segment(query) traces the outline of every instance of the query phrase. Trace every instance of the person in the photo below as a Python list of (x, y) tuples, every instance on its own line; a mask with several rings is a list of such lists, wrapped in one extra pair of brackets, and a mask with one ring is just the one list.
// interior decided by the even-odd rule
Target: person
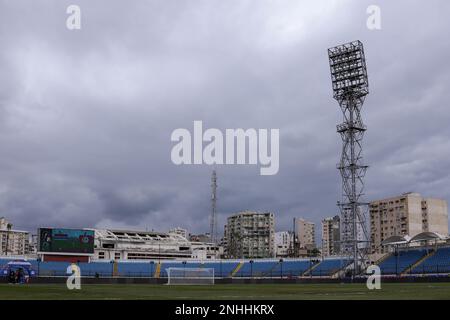
[(24, 283), (24, 273), (22, 268), (19, 268), (19, 276), (18, 283), (22, 283), (20, 284)]
[(18, 268), (15, 273), (15, 282), (16, 284), (19, 283), (20, 277), (20, 273)]
[(15, 283), (15, 274), (14, 270), (10, 269), (8, 278), (8, 282), (11, 283)]

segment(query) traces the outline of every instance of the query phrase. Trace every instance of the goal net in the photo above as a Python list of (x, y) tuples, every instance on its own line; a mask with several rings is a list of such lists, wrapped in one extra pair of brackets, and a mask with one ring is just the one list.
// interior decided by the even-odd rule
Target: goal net
[(172, 267), (166, 269), (168, 277), (167, 285), (214, 285), (214, 268), (176, 268)]

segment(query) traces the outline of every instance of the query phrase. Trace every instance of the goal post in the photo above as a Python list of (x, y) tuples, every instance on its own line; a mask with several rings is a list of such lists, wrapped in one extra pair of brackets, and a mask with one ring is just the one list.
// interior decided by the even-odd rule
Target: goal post
[(214, 285), (214, 268), (181, 268), (171, 267), (166, 269), (168, 277), (167, 285)]

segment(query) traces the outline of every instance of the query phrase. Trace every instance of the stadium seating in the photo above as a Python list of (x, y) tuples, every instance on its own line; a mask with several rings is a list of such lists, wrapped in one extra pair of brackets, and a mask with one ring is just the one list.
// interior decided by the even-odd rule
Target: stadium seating
[(322, 261), (315, 267), (312, 270), (309, 274), (313, 276), (331, 276), (341, 270), (342, 270), (349, 265), (352, 261), (352, 260), (344, 258), (340, 259), (326, 259)]
[(414, 268), (411, 273), (415, 274), (440, 273), (450, 273), (450, 246), (445, 248), (438, 248), (436, 252), (427, 258)]
[[(183, 268), (183, 264), (182, 261), (175, 261), (173, 262), (162, 262), (161, 265), (160, 277), (165, 278), (168, 276), (167, 271), (168, 268)], [(190, 266), (191, 268), (190, 264), (186, 263), (185, 267), (189, 268)]]
[(308, 269), (315, 265), (315, 262), (308, 260), (284, 260), (282, 263), (278, 263), (275, 268), (271, 270), (270, 276), (277, 277), (295, 277), (303, 275)]
[(254, 262), (250, 263), (249, 261), (244, 262), (244, 264), (234, 276), (237, 277), (262, 277), (266, 275), (268, 273), (275, 267), (278, 262), (272, 261), (255, 261), (251, 260)]
[(393, 254), (385, 260), (381, 262), (379, 266), (383, 275), (394, 274), (401, 274), (413, 265), (427, 254), (427, 249), (412, 249), (410, 250), (399, 251), (397, 254)]
[(231, 262), (223, 261), (221, 262), (207, 262), (201, 265), (201, 267), (210, 268), (214, 268), (214, 273), (216, 277), (221, 277), (225, 278), (226, 277), (230, 277), (232, 273), (236, 268), (239, 264), (236, 262)]
[[(332, 276), (337, 272), (346, 268), (352, 261), (346, 258), (329, 258), (321, 261), (317, 261), (306, 259), (285, 259), (281, 261), (277, 259), (268, 259), (262, 260), (254, 259), (252, 263), (248, 260), (237, 261), (233, 260), (197, 261), (186, 261), (185, 265), (182, 261), (161, 261), (158, 277), (167, 278), (167, 268), (173, 267), (182, 268), (213, 268), (216, 277), (294, 277), (305, 275), (319, 277), (325, 277)], [(379, 264), (383, 275), (406, 273), (413, 266), (412, 274), (423, 274), (450, 273), (450, 247), (443, 247), (426, 258), (431, 249), (413, 249), (400, 251), (397, 256), (393, 254)], [(118, 261), (114, 263), (110, 261), (97, 261), (89, 263), (79, 263), (82, 276), (91, 277), (109, 277), (114, 274), (120, 277), (154, 277), (157, 270), (159, 261)], [(35, 259), (28, 259), (33, 269), (37, 271), (40, 276), (67, 276), (67, 267), (71, 264), (67, 262), (40, 262)], [(0, 266), (6, 264), (14, 258), (0, 257)], [(117, 273), (113, 273), (116, 268)]]
[(39, 276), (66, 276), (67, 274), (67, 267), (71, 264), (67, 262), (41, 262), (39, 263), (38, 272)]
[[(227, 261), (219, 262), (208, 262), (210, 261), (202, 263), (198, 262), (187, 262), (185, 266), (187, 268), (214, 268), (214, 273), (216, 277), (227, 277), (231, 276), (231, 273), (235, 270), (238, 265), (238, 262), (225, 262)], [(172, 262), (162, 262), (161, 268), (160, 277), (167, 277), (167, 268), (174, 267), (179, 268), (183, 268), (183, 264), (181, 261), (177, 262), (176, 260)]]
[(153, 277), (156, 267), (156, 263), (144, 262), (137, 262), (132, 261), (128, 262), (117, 262), (117, 276), (122, 277)]
[(81, 276), (86, 276), (91, 277), (95, 276), (104, 277), (109, 277), (112, 275), (113, 269), (113, 264), (110, 262), (98, 262), (94, 263), (80, 263), (78, 264), (80, 268)]

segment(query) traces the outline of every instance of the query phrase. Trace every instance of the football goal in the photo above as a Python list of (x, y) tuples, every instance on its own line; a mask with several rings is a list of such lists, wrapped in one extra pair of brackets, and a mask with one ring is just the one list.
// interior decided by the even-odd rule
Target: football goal
[(172, 267), (166, 269), (168, 277), (167, 285), (214, 285), (214, 268), (178, 268)]

